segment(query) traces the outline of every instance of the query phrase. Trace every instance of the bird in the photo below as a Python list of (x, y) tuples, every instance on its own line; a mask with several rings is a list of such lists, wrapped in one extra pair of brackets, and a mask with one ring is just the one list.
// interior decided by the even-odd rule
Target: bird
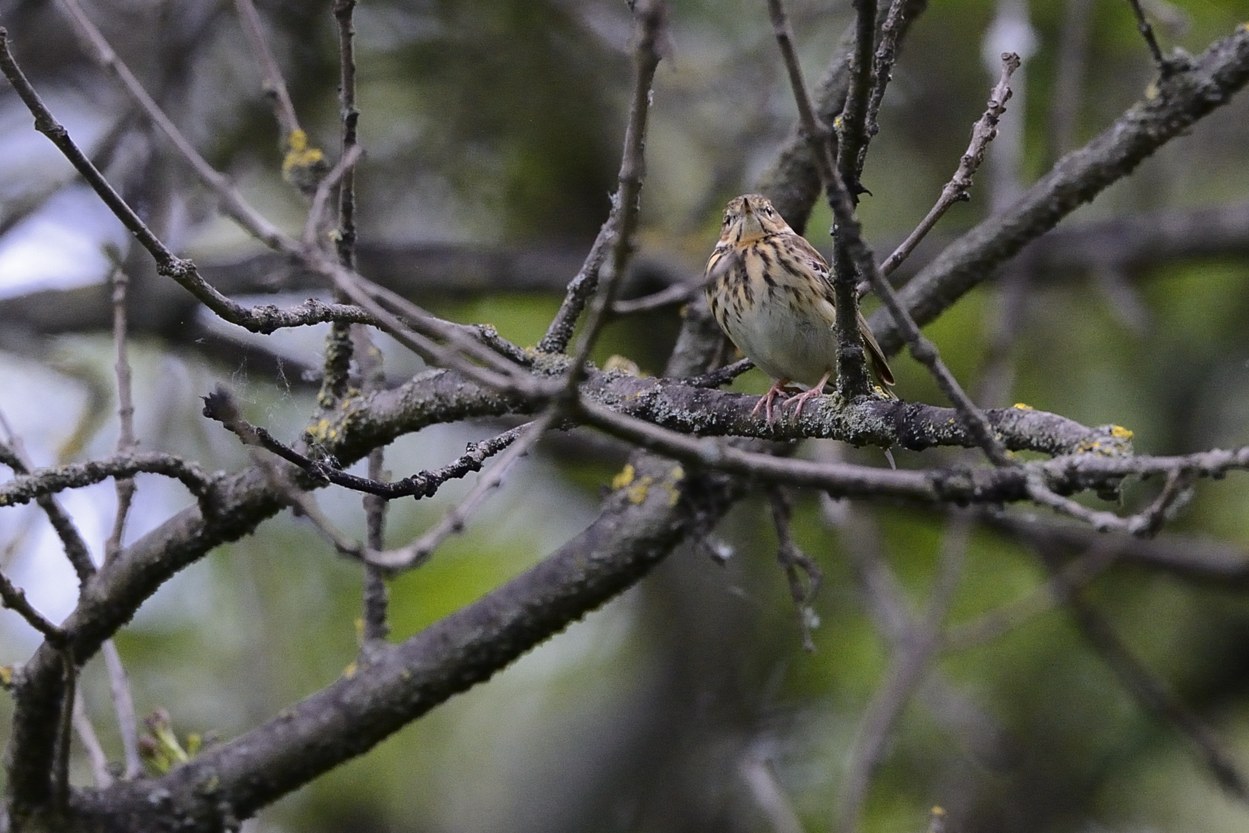
[[(794, 419), (798, 418), (806, 402), (819, 395), (836, 371), (837, 349), (834, 296), (829, 265), (822, 255), (787, 223), (767, 197), (757, 194), (744, 194), (727, 202), (720, 237), (706, 265), (703, 290), (716, 321), (736, 347), (775, 381), (752, 411), (752, 416), (763, 410), (768, 424), (773, 423), (775, 402), (793, 381), (809, 389), (783, 399), (779, 411), (794, 403)], [(888, 389), (895, 381), (882, 350), (861, 313), (858, 317), (858, 330), (870, 364), (878, 380)]]

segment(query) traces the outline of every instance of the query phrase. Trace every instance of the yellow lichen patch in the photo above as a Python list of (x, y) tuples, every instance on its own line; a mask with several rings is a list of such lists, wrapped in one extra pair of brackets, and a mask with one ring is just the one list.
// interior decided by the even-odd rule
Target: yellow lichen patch
[(314, 185), (328, 166), (324, 153), (320, 148), (310, 146), (307, 134), (302, 130), (291, 131), (286, 143), (286, 151), (282, 166), (282, 175), (285, 180), (302, 188)]
[(1021, 402), (1017, 402), (1012, 406), (1014, 409), (1021, 410), (1031, 411), (1036, 409), (1034, 407), (1026, 403)]
[(618, 474), (612, 479), (611, 486), (613, 490), (618, 490), (627, 487), (633, 480), (636, 475), (634, 467), (630, 464), (626, 464)]
[(305, 432), (308, 439), (313, 442), (323, 444), (329, 443), (337, 439), (339, 433), (337, 424), (328, 419), (323, 417), (310, 424)]
[(682, 466), (678, 465), (670, 470), (668, 480), (665, 485), (668, 493), (668, 506), (672, 507), (676, 505), (680, 498), (681, 494), (677, 486), (685, 478), (685, 473)]
[(5, 665), (0, 667), (0, 687), (7, 689), (12, 687), (14, 670), (13, 666)]
[(342, 674), (343, 678), (349, 680), (354, 678), (358, 671), (358, 667), (357, 663), (353, 661), (345, 667)]
[(1111, 436), (1117, 439), (1124, 440), (1131, 440), (1134, 436), (1134, 432), (1120, 425), (1112, 425), (1110, 429)]
[(649, 476), (645, 476), (636, 480), (626, 491), (626, 496), (630, 503), (634, 505), (639, 505), (645, 502), (649, 494), (651, 486), (654, 484), (654, 478)]

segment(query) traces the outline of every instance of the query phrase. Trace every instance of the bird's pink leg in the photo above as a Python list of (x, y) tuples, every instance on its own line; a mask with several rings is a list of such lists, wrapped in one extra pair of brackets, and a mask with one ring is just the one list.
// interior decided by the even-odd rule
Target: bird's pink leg
[(825, 386), (831, 377), (832, 371), (829, 371), (822, 377), (818, 383), (807, 390), (803, 392), (788, 398), (782, 402), (780, 407), (782, 412), (789, 405), (796, 402), (797, 406), (794, 412), (795, 421), (800, 417), (801, 411), (806, 402), (821, 395)]
[(770, 425), (773, 421), (774, 416), (773, 409), (773, 404), (777, 397), (785, 392), (785, 386), (788, 385), (790, 380), (782, 378), (774, 382), (767, 392), (761, 397), (752, 410), (751, 415), (754, 416), (761, 408), (765, 411), (766, 424)]

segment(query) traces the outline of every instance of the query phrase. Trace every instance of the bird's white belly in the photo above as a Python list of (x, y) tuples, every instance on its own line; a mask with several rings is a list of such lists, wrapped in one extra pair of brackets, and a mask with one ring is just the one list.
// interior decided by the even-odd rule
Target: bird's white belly
[(778, 299), (748, 307), (742, 314), (740, 320), (730, 322), (729, 333), (736, 346), (762, 370), (775, 379), (787, 379), (808, 386), (816, 384), (826, 373), (836, 367), (836, 337), (833, 327), (820, 320), (794, 315), (785, 301)]

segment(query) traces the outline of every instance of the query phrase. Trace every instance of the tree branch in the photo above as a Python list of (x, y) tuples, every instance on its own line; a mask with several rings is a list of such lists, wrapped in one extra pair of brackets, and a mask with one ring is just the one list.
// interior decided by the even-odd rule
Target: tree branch
[[(975, 286), (994, 275), (996, 268), (1018, 253), (1028, 243), (1052, 229), (1064, 217), (1134, 170), (1137, 165), (1167, 142), (1186, 133), (1193, 124), (1228, 100), (1249, 82), (1249, 27), (1242, 26), (1233, 34), (1210, 45), (1188, 68), (1160, 81), (1155, 95), (1130, 107), (1113, 125), (1080, 149), (1065, 156), (1010, 209), (986, 219), (951, 244), (904, 288), (899, 297), (920, 326), (931, 322)], [(900, 328), (879, 312), (871, 317), (871, 325), (885, 353), (895, 352), (902, 343)]]

